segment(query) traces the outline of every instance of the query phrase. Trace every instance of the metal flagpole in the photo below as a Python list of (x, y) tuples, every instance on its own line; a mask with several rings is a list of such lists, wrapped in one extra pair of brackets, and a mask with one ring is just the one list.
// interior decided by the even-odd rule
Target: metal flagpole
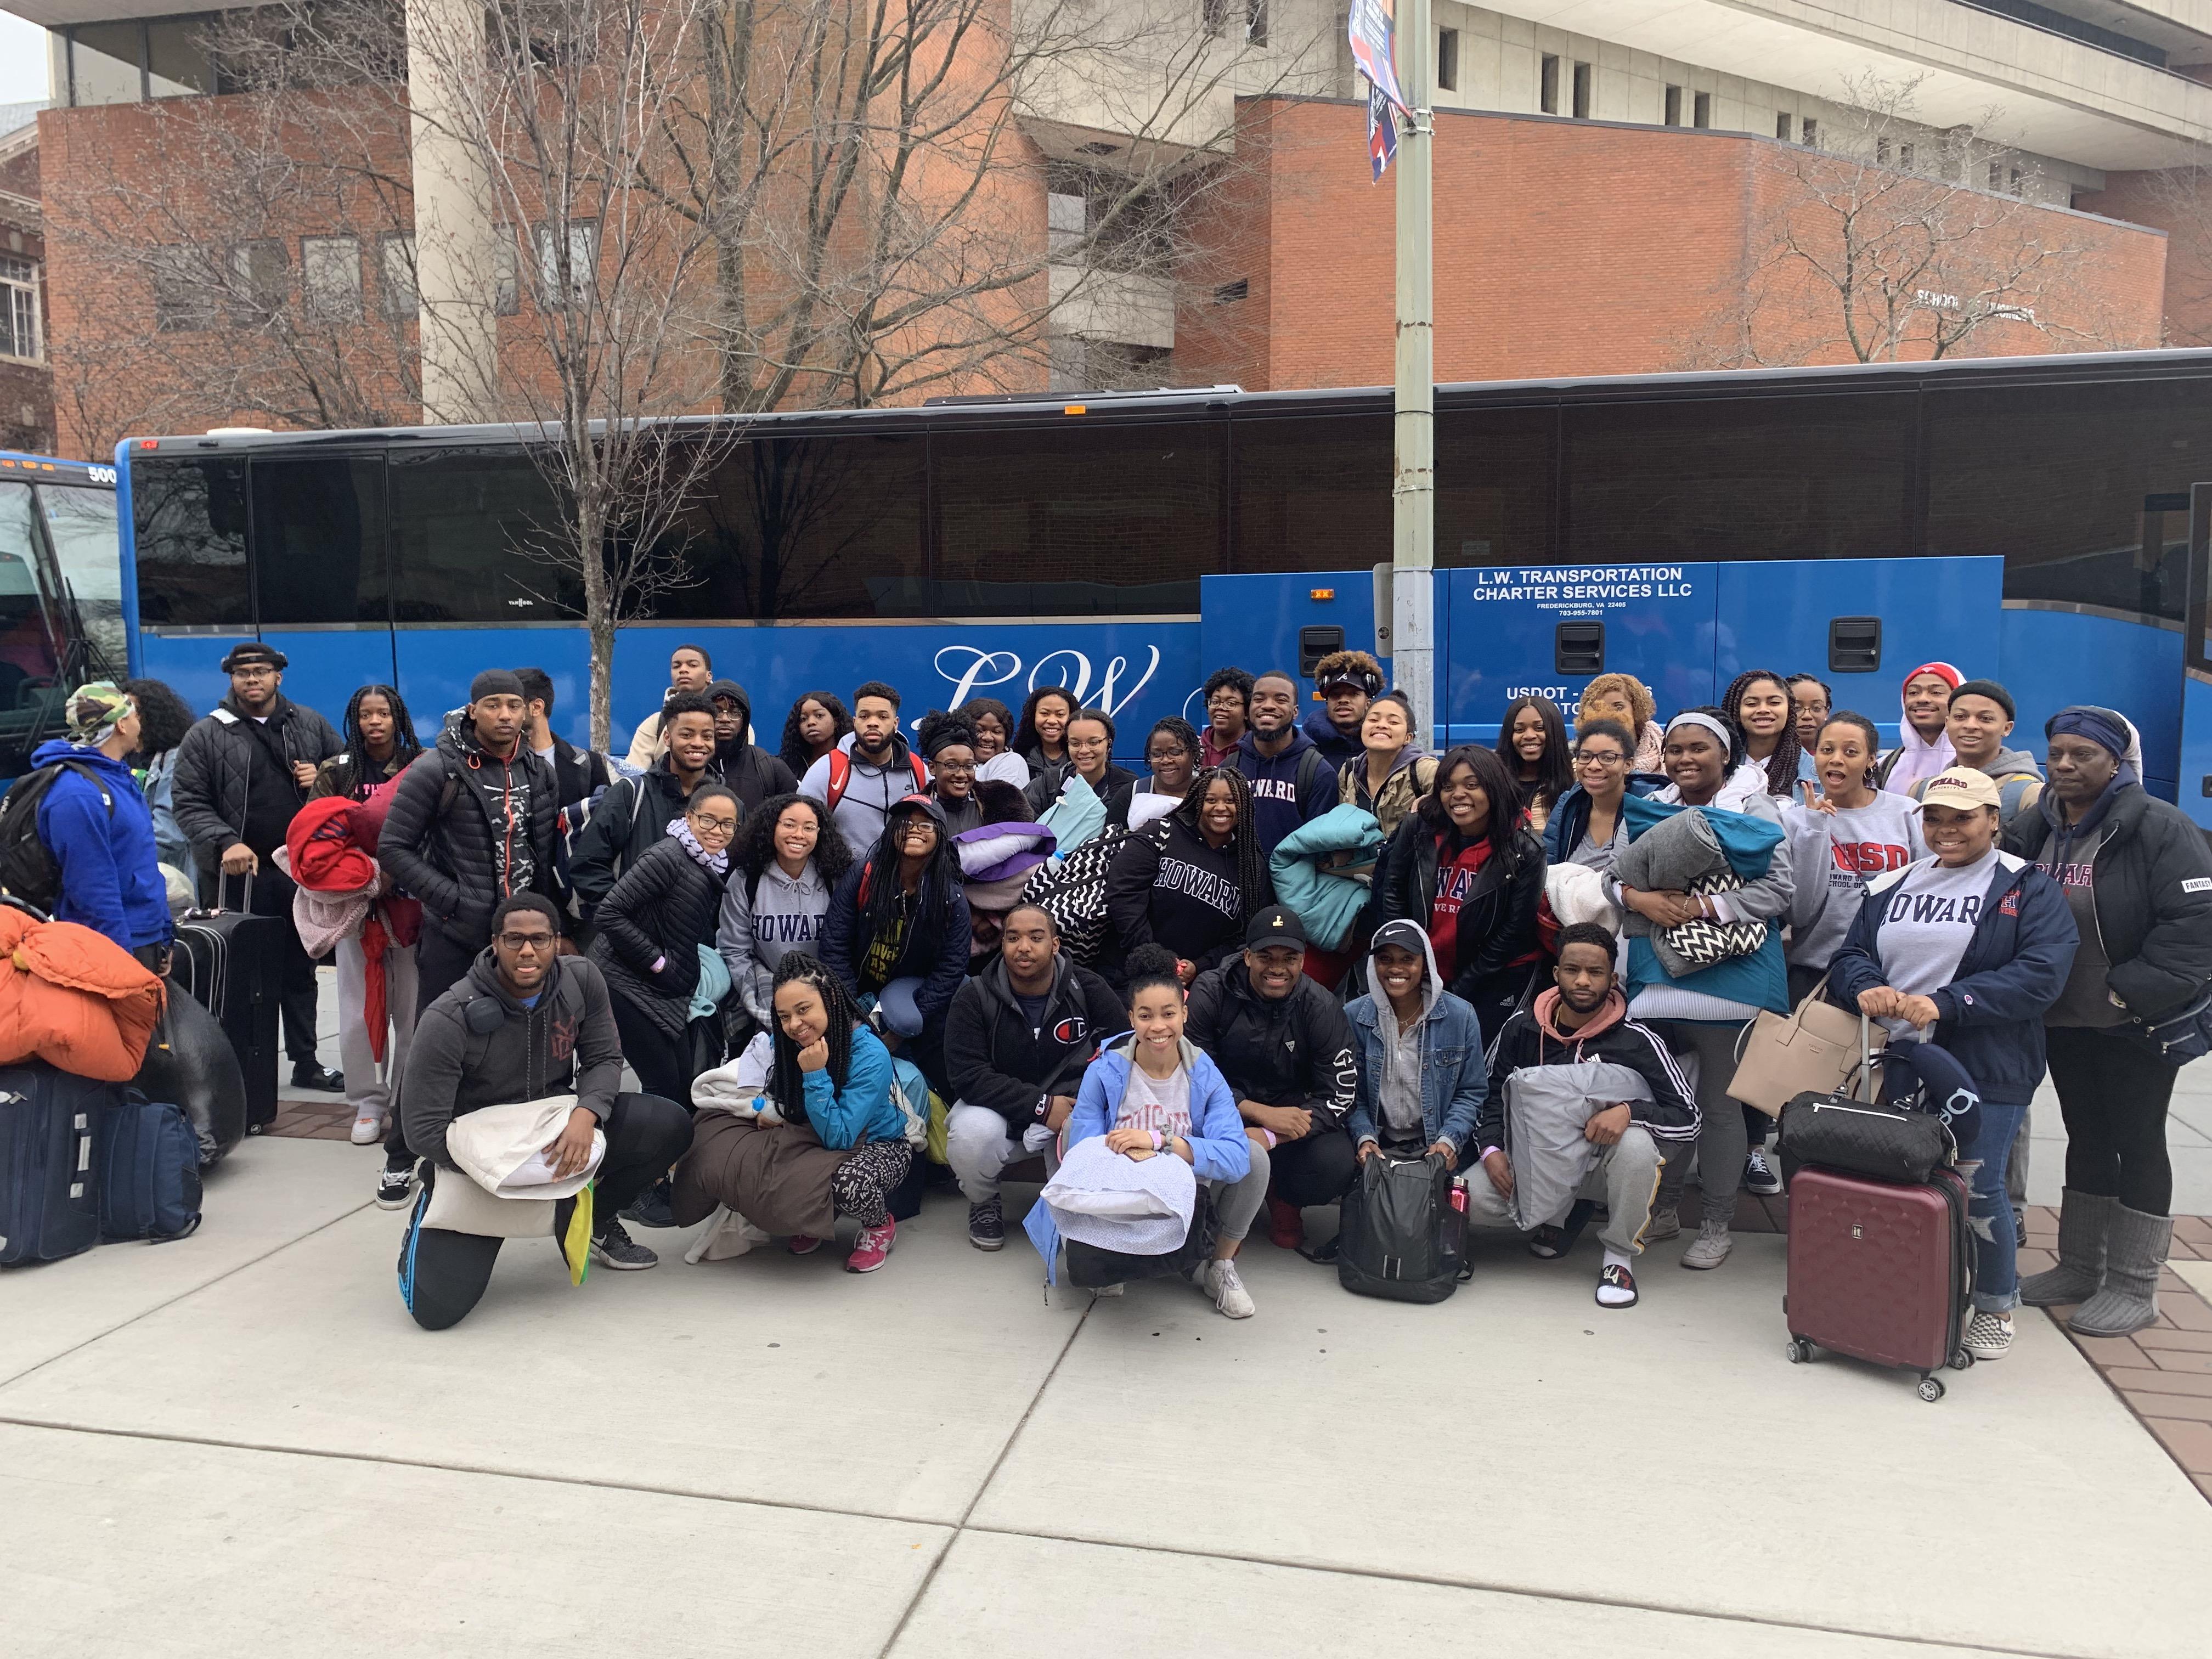
[(1401, 139), (1395, 188), (1395, 375), (1393, 501), (1393, 680), (1412, 705), (1413, 733), (1432, 744), (1437, 712), (1434, 678), (1433, 607), (1434, 529), (1433, 334), (1431, 63), (1432, 47), (1430, 0), (1401, 0), (1395, 58), (1401, 91), (1412, 112), (1412, 128)]

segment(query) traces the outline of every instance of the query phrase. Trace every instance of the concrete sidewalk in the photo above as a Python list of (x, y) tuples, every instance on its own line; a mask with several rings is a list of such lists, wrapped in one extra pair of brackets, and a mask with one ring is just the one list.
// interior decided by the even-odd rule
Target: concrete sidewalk
[(1662, 1656), (2021, 1654), (2200, 1659), (2212, 1628), (2212, 1509), (2056, 1327), (2029, 1316), (2008, 1359), (1952, 1376), (1947, 1400), (1923, 1405), (1905, 1374), (1783, 1358), (1782, 1239), (1747, 1234), (1719, 1273), (1687, 1274), (1656, 1253), (1638, 1310), (1606, 1314), (1592, 1303), (1595, 1246), (1546, 1264), (1500, 1241), (1453, 1300), (1425, 1309), (1348, 1297), (1328, 1273), (1261, 1242), (1247, 1251), (1258, 1317), (1232, 1324), (1185, 1286), (1154, 1283), (1114, 1301), (1040, 1289), (1038, 1262), (1018, 1242), (994, 1258), (966, 1246), (958, 1201), (935, 1196), (878, 1275), (845, 1275), (832, 1252), (684, 1267), (680, 1234), (647, 1234), (664, 1265), (568, 1286), (550, 1242), (509, 1245), (481, 1309), (451, 1333), (417, 1331), (397, 1299), (393, 1266), (404, 1218), (363, 1204), (374, 1152), (323, 1142), (258, 1139), (211, 1176), (203, 1232), (171, 1246), (121, 1246), (0, 1279), (0, 1647), (16, 1656), (604, 1655), (1245, 1655), (1638, 1652)]

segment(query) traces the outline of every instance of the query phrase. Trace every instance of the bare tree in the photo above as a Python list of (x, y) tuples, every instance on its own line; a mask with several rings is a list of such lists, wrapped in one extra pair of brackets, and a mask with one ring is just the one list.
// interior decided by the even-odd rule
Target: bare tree
[(1759, 163), (1743, 264), (1730, 278), (1713, 328), (1683, 352), (1688, 366), (1734, 367), (1837, 361), (1933, 360), (1957, 353), (1999, 325), (2030, 329), (2060, 350), (2111, 344), (2116, 329), (2087, 270), (2094, 250), (2063, 218), (2033, 204), (2039, 181), (2032, 164), (1966, 125), (1938, 131), (1911, 120), (1917, 81), (1893, 82), (1871, 75), (1845, 84), (1840, 118), (1828, 122), (1821, 146), (1775, 144)]

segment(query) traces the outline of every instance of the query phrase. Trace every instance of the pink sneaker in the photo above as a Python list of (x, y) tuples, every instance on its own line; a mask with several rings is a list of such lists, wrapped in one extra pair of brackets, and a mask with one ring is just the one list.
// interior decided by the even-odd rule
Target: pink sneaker
[(791, 1255), (801, 1256), (810, 1255), (820, 1248), (823, 1240), (816, 1237), (805, 1235), (792, 1235), (787, 1241), (787, 1249)]
[(896, 1232), (896, 1223), (888, 1218), (881, 1227), (863, 1229), (857, 1237), (854, 1249), (845, 1263), (848, 1272), (864, 1273), (875, 1271), (883, 1266), (892, 1249)]

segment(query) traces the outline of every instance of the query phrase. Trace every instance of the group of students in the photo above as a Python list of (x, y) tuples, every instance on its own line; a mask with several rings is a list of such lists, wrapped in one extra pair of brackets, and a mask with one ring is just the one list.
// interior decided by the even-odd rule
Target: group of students
[[(780, 1237), (803, 1255), (851, 1219), (853, 1271), (881, 1267), (939, 1158), (967, 1200), (969, 1243), (1003, 1248), (1005, 1171), (1100, 1136), (1115, 1155), (1182, 1158), (1211, 1196), (1214, 1248), (1194, 1278), (1224, 1316), (1253, 1312), (1236, 1258), (1264, 1207), (1273, 1243), (1305, 1250), (1306, 1212), (1340, 1202), (1368, 1157), (1437, 1156), (1464, 1172), (1472, 1220), (1525, 1224), (1505, 1121), (1518, 1073), (1600, 1059), (1634, 1081), (1588, 1116), (1588, 1189), (1528, 1234), (1534, 1255), (1559, 1258), (1601, 1211), (1600, 1305), (1633, 1306), (1645, 1247), (1673, 1237), (1693, 1165), (1703, 1196), (1685, 1268), (1724, 1264), (1738, 1192), (1782, 1189), (1762, 1146), (1771, 1121), (1728, 1094), (1747, 1024), (1819, 995), (1959, 1060), (1981, 1097), (1966, 1168), (1977, 1250), (1969, 1351), (2002, 1356), (2015, 1306), (2080, 1303), (2075, 1329), (2115, 1335), (2154, 1320), (2172, 1195), (2163, 1127), (2176, 1067), (2145, 1032), (2201, 1000), (2212, 979), (2212, 852), (2183, 814), (2143, 791), (2135, 730), (2114, 710), (2070, 708), (2047, 723), (2045, 763), (2008, 746), (2015, 710), (2005, 687), (1933, 662), (1905, 677), (1897, 746), (1813, 675), (1747, 671), (1715, 705), (1660, 718), (1650, 690), (1626, 674), (1597, 676), (1571, 713), (1538, 696), (1506, 708), (1497, 742), (1426, 754), (1372, 656), (1340, 651), (1318, 665), (1310, 714), (1295, 676), (1221, 669), (1203, 687), (1206, 726), (1158, 720), (1127, 771), (1113, 718), (1054, 686), (907, 720), (890, 685), (801, 696), (774, 752), (753, 744), (750, 699), (690, 645), (672, 653), (669, 691), (619, 761), (574, 749), (551, 732), (552, 684), (538, 670), (487, 671), (427, 748), (388, 686), (356, 694), (341, 736), (277, 694), (283, 657), (261, 645), (231, 652), (232, 696), (179, 744), (176, 816), (203, 869), (261, 909), (286, 788), (382, 804), (379, 864), (417, 921), (377, 934), (391, 994), (384, 1062), (349, 1036), (343, 1054), (358, 1140), (385, 1140), (379, 1202), (416, 1206), (402, 1275), (423, 1323), (460, 1317), (490, 1271), (483, 1244), (426, 1240), (417, 1183), (435, 1180), (443, 1125), (482, 1103), (570, 1091), (605, 1140), (591, 1253), (607, 1267), (653, 1265), (623, 1226), (708, 1219), (718, 1255)], [(2049, 1069), (2069, 1136), (2057, 1267), (2022, 1282), (2015, 1272), (2030, 1097)], [(97, 714), (127, 690), (88, 687), (72, 705), (72, 747), (97, 735)]]

